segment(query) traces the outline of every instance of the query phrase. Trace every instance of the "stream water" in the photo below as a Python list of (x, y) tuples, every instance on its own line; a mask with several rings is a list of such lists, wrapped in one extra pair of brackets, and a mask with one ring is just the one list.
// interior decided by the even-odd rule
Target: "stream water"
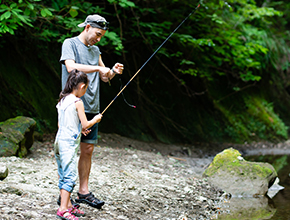
[(268, 219), (275, 220), (281, 220), (290, 219), (290, 175), (289, 177), (290, 171), (290, 155), (262, 155), (258, 156), (251, 156), (244, 158), (249, 161), (266, 162), (267, 162), (273, 165), (278, 174), (279, 181), (279, 185), (283, 186), (285, 188), (281, 190), (271, 199), (269, 199), (269, 205), (271, 205), (275, 210), (275, 211), (274, 215), (270, 218)]
[(258, 198), (231, 198), (228, 204), (228, 207), (230, 211), (229, 213), (221, 215), (218, 219), (230, 219), (249, 220), (253, 220), (257, 219), (261, 220), (265, 219), (276, 220), (285, 220), (290, 219), (290, 167), (290, 155), (262, 155), (258, 156), (243, 156), (248, 161), (263, 162), (267, 162), (273, 165), (278, 174), (279, 181), (279, 185), (285, 188), (273, 194), (270, 197), (266, 196)]

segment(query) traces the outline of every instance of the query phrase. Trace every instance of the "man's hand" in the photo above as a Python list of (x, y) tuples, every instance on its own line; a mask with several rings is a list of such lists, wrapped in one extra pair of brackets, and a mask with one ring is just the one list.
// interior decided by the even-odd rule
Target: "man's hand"
[(112, 67), (113, 71), (117, 73), (118, 74), (122, 74), (124, 69), (124, 65), (120, 63), (116, 63), (113, 67), (113, 69)]
[(110, 68), (101, 66), (99, 68), (99, 72), (102, 77), (110, 77)]
[(110, 78), (111, 80), (115, 75), (116, 74), (121, 74), (123, 73), (124, 65), (120, 63), (116, 63), (113, 67), (114, 68), (110, 69), (104, 66), (100, 66), (99, 69), (100, 76), (102, 81), (107, 82), (111, 83), (110, 82)]

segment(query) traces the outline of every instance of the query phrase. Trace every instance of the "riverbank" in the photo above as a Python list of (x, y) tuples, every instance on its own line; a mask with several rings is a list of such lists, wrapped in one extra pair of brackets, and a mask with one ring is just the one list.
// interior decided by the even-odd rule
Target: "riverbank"
[[(223, 207), (225, 200), (222, 191), (213, 187), (201, 176), (204, 170), (211, 162), (211, 157), (200, 157), (201, 151), (197, 149), (191, 149), (187, 146), (167, 145), (156, 143), (146, 143), (119, 136), (115, 134), (100, 134), (99, 144), (95, 149), (92, 161), (92, 169), (90, 179), (90, 190), (99, 198), (106, 202), (102, 209), (98, 210), (82, 204), (80, 208), (88, 214), (80, 219), (102, 219), (111, 220), (119, 219), (123, 220), (140, 219), (173, 219), (216, 219), (218, 213), (225, 211)], [(9, 175), (5, 180), (0, 182), (0, 219), (55, 219), (57, 207), (56, 201), (58, 196), (57, 177), (57, 168), (53, 152), (54, 135), (46, 135), (42, 141), (35, 141), (30, 153), (27, 158), (18, 158), (14, 157), (0, 158), (0, 164), (6, 164), (9, 169)], [(72, 196), (76, 196), (78, 184)]]

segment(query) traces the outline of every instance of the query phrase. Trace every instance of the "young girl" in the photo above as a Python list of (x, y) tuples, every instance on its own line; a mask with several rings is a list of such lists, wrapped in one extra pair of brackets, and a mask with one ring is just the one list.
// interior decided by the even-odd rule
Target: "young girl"
[(78, 220), (77, 216), (82, 216), (86, 215), (81, 211), (71, 204), (70, 197), (75, 185), (75, 181), (77, 180), (77, 153), (80, 143), (81, 132), (86, 135), (90, 132), (89, 128), (95, 124), (101, 122), (102, 115), (100, 114), (96, 115), (92, 120), (88, 121), (85, 114), (83, 102), (80, 98), (85, 94), (88, 84), (88, 79), (86, 74), (77, 70), (73, 70), (69, 75), (64, 89), (60, 94), (59, 101), (57, 105), (58, 115), (58, 122), (59, 126), (54, 145), (55, 155), (58, 167), (59, 180), (60, 198), (61, 196), (60, 206), (57, 212), (57, 216), (59, 219), (70, 220)]

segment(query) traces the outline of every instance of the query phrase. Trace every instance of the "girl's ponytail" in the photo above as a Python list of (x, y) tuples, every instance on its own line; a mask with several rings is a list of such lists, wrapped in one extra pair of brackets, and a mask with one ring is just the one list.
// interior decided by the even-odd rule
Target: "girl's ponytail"
[(86, 85), (87, 85), (89, 81), (87, 76), (84, 72), (80, 71), (76, 70), (78, 69), (73, 69), (70, 73), (67, 80), (66, 84), (64, 88), (60, 93), (58, 102), (63, 98), (72, 93), (75, 88), (76, 90), (79, 83), (83, 83)]

